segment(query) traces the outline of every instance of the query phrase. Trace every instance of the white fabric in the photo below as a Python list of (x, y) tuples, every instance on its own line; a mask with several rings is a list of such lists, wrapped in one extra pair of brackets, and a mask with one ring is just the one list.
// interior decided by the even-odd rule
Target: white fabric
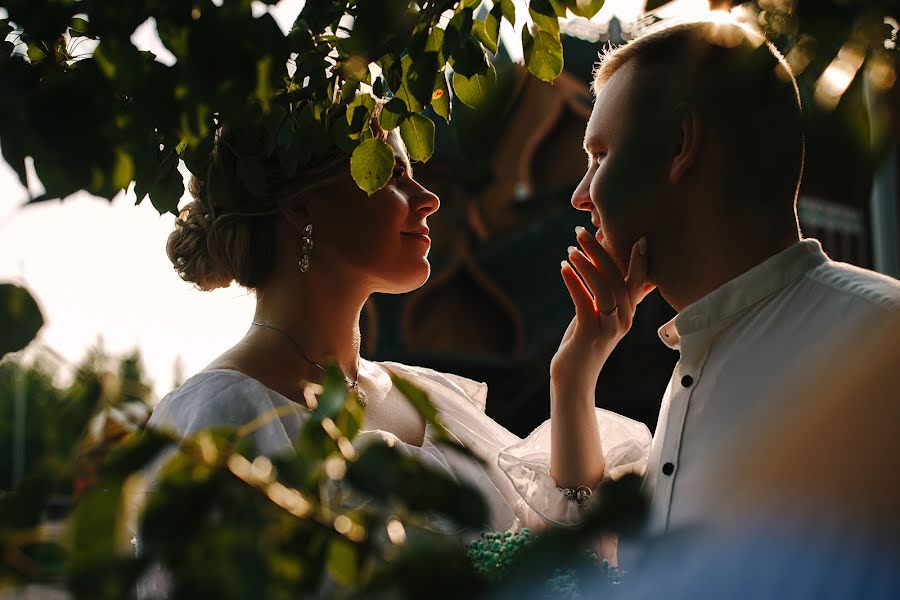
[(658, 331), (663, 342), (681, 353), (663, 399), (645, 481), (652, 494), (650, 529), (655, 533), (706, 522), (717, 506), (717, 478), (746, 444), (763, 444), (765, 440), (747, 440), (763, 419), (777, 419), (779, 409), (770, 402), (806, 367), (841, 348), (849, 333), (864, 323), (900, 311), (900, 281), (828, 259), (817, 240), (807, 239), (794, 245), (693, 303)]
[[(431, 431), (427, 429), (422, 447), (405, 444), (390, 433), (378, 431), (363, 432), (357, 443), (384, 440), (423, 460), (430, 465), (474, 486), (483, 494), (490, 512), (489, 527), (496, 530), (515, 530), (525, 527), (539, 529), (549, 523), (574, 524), (580, 520), (583, 512), (574, 502), (566, 500), (549, 475), (550, 422), (539, 427), (524, 441), (484, 414), (488, 386), (461, 377), (397, 363), (379, 363), (381, 367), (409, 381), (426, 392), (437, 409), (442, 422), (451, 434), (481, 460), (483, 464), (435, 445)], [(225, 425), (240, 426), (275, 409), (289, 406), (290, 412), (279, 419), (273, 419), (250, 434), (260, 452), (271, 456), (291, 451), (309, 411), (248, 376), (234, 370), (213, 370), (197, 374), (164, 398), (154, 410), (148, 426), (168, 429), (183, 437), (211, 427)], [(645, 425), (597, 408), (597, 418), (601, 429), (608, 472), (613, 478), (628, 472), (644, 473), (651, 437)]]

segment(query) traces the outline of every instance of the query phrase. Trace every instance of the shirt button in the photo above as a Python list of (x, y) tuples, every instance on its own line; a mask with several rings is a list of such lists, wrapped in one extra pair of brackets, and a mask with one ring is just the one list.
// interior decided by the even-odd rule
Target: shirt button
[(663, 474), (668, 475), (666, 476), (672, 475), (675, 469), (675, 468), (674, 464), (670, 462), (667, 462), (663, 465), (662, 470)]
[(681, 379), (682, 386), (686, 388), (691, 386), (692, 385), (694, 380), (693, 379), (690, 375), (686, 375)]

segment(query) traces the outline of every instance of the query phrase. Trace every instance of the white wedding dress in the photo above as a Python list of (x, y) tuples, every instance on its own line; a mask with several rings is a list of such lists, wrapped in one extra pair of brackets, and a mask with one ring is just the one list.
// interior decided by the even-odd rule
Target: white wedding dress
[[(426, 392), (449, 432), (484, 463), (478, 463), (458, 453), (434, 444), (428, 427), (421, 447), (404, 443), (388, 432), (376, 431), (362, 432), (355, 443), (371, 443), (373, 439), (384, 440), (481, 491), (489, 510), (489, 527), (493, 530), (541, 529), (549, 524), (572, 525), (581, 520), (583, 510), (573, 501), (567, 500), (550, 475), (550, 421), (545, 422), (523, 440), (484, 414), (488, 386), (462, 377), (395, 363), (367, 363), (366, 368), (379, 367), (410, 382)], [(294, 407), (279, 419), (272, 419), (251, 434), (258, 453), (270, 456), (291, 452), (309, 411), (245, 374), (232, 370), (220, 369), (198, 373), (164, 398), (154, 410), (148, 426), (169, 430), (182, 437), (216, 426), (240, 426), (279, 407)], [(627, 473), (644, 474), (651, 442), (651, 434), (645, 425), (609, 411), (596, 409), (606, 463), (606, 478), (616, 478)]]

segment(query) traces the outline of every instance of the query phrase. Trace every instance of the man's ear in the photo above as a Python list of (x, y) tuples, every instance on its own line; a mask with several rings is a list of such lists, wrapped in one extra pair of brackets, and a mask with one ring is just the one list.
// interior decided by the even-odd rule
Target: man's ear
[(669, 171), (669, 181), (674, 184), (679, 183), (694, 164), (698, 157), (701, 141), (701, 123), (696, 112), (683, 104), (676, 107), (675, 113), (676, 125), (680, 138), (675, 147)]

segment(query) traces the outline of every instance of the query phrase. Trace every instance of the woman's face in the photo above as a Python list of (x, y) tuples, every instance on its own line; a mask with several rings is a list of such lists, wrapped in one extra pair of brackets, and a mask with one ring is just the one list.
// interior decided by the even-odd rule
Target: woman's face
[(311, 254), (311, 269), (331, 268), (346, 272), (353, 281), (367, 285), (371, 292), (402, 293), (416, 289), (426, 282), (430, 274), (428, 255), (431, 245), (427, 218), (439, 208), (440, 202), (437, 196), (415, 181), (405, 148), (399, 136), (394, 132), (387, 140), (394, 151), (396, 161), (393, 174), (387, 185), (370, 197), (349, 180), (331, 188), (310, 207), (310, 218), (313, 225), (314, 247)]

